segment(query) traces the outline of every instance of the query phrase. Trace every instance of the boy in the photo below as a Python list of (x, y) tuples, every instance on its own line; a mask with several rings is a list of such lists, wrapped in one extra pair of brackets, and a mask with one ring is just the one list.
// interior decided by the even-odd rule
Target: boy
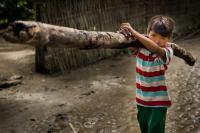
[(122, 33), (128, 38), (132, 37), (138, 39), (146, 48), (129, 48), (136, 57), (136, 102), (138, 111), (137, 116), (141, 132), (144, 133), (164, 133), (165, 127), (165, 123), (167, 108), (171, 105), (171, 101), (167, 91), (167, 87), (165, 83), (165, 72), (172, 58), (173, 54), (173, 50), (168, 44), (172, 36), (173, 31), (174, 27), (174, 21), (172, 18), (165, 16), (159, 15), (151, 18), (148, 25), (147, 32), (147, 36), (142, 35), (133, 29), (129, 23), (122, 23), (120, 28)]

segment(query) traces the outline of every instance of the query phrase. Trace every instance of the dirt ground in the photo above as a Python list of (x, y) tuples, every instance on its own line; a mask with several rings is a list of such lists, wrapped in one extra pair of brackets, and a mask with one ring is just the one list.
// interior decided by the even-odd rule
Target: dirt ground
[[(0, 133), (139, 133), (139, 129), (136, 117), (136, 107), (134, 102), (135, 94), (135, 60), (127, 56), (120, 56), (101, 61), (99, 63), (75, 70), (61, 75), (57, 74), (51, 75), (43, 75), (34, 72), (34, 50), (32, 47), (20, 45), (14, 45), (1, 41), (0, 46), (0, 78), (7, 78), (13, 75), (22, 75), (23, 84), (0, 90)], [(168, 111), (166, 130), (167, 133), (200, 133), (200, 61), (198, 60), (196, 64), (192, 67), (185, 64), (183, 60), (174, 57), (167, 73), (167, 82), (173, 102), (173, 106)], [(200, 55), (200, 36), (189, 39), (176, 42), (189, 50), (199, 59)]]

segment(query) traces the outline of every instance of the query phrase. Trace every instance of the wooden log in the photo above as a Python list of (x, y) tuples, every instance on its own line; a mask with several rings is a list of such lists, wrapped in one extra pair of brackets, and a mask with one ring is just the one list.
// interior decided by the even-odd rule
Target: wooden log
[[(110, 32), (90, 31), (80, 30), (72, 28), (52, 25), (33, 21), (16, 21), (10, 25), (7, 30), (6, 30), (2, 33), (5, 40), (15, 43), (18, 43), (27, 44), (35, 46), (40, 45), (40, 46), (57, 47), (73, 48), (86, 49), (106, 48), (115, 49), (120, 49), (130, 47), (144, 47), (138, 40), (134, 39), (126, 39), (124, 35), (117, 32)], [(173, 43), (170, 43), (174, 51), (174, 55), (185, 60), (186, 63), (190, 65), (194, 65), (196, 60), (196, 58), (188, 51)]]
[(5, 81), (0, 81), (0, 90), (2, 90), (4, 88), (8, 88), (12, 86), (14, 86), (18, 84), (21, 84), (23, 82), (20, 80), (9, 80)]

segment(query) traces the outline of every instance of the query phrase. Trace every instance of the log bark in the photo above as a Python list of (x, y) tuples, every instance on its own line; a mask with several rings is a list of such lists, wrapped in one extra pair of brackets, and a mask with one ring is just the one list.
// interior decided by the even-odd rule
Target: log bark
[[(90, 31), (80, 30), (72, 28), (52, 25), (33, 21), (16, 21), (10, 25), (7, 30), (2, 33), (5, 40), (15, 43), (19, 43), (32, 45), (34, 46), (41, 45), (39, 46), (58, 47), (72, 48), (87, 49), (106, 48), (115, 49), (120, 49), (130, 47), (144, 47), (138, 40), (134, 39), (126, 39), (124, 35), (117, 32), (110, 32)], [(195, 64), (196, 59), (190, 52), (183, 48), (173, 43), (170, 43), (174, 51), (174, 55), (185, 60), (185, 62), (191, 66)]]

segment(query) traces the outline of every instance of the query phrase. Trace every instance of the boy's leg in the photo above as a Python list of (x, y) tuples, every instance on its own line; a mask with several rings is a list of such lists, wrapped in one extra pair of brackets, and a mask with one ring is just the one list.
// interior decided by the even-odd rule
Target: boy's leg
[(142, 133), (148, 133), (148, 108), (146, 107), (142, 107), (144, 106), (137, 105), (137, 111), (138, 109), (137, 116), (137, 120), (138, 120), (141, 132)]
[(161, 107), (153, 107), (153, 109), (152, 107), (149, 115), (148, 128), (148, 133), (164, 133), (165, 131), (165, 122), (166, 118), (167, 108)]

